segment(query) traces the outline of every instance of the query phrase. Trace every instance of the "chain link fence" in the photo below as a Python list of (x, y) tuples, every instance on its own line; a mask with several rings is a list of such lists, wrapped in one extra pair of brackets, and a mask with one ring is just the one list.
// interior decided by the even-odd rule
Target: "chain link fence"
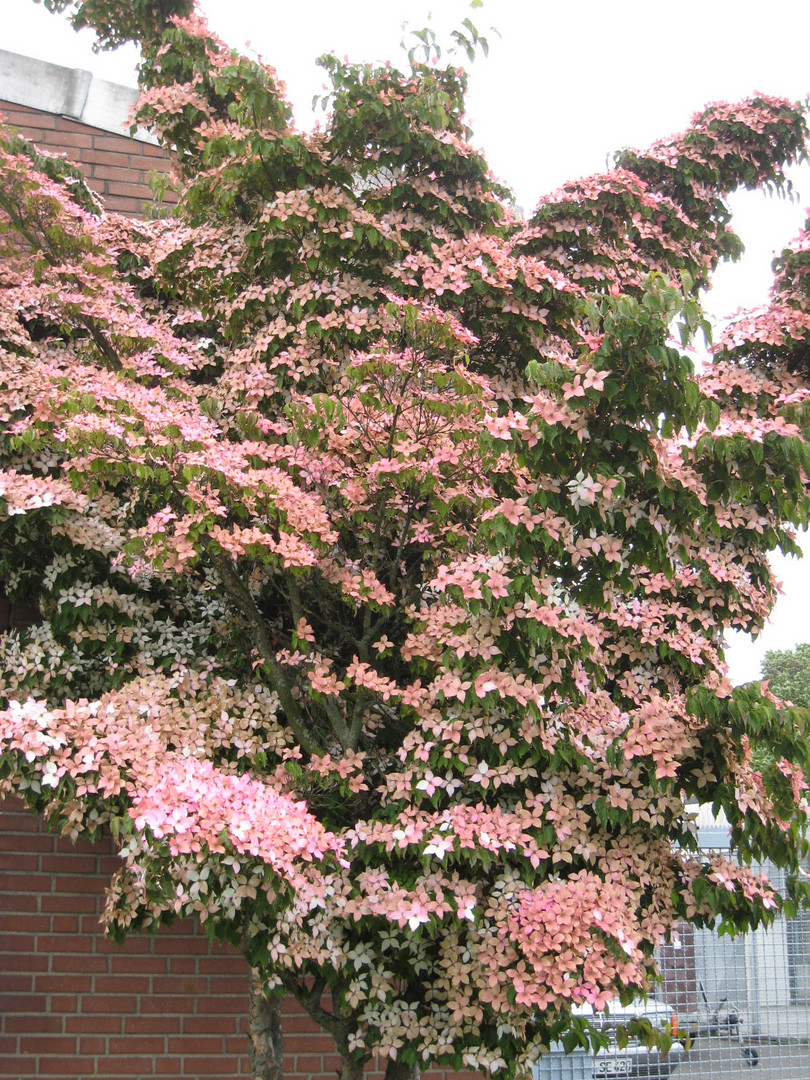
[[(708, 930), (682, 926), (677, 944), (666, 947), (661, 954), (662, 983), (655, 990), (655, 997), (671, 1006), (678, 1019), (679, 1033), (689, 1035), (691, 1046), (671, 1075), (679, 1080), (723, 1080), (740, 1077), (758, 1080), (810, 1080), (810, 911), (801, 911), (794, 919), (779, 917), (771, 927), (732, 938)], [(759, 868), (779, 889), (785, 886), (782, 872), (767, 863)]]

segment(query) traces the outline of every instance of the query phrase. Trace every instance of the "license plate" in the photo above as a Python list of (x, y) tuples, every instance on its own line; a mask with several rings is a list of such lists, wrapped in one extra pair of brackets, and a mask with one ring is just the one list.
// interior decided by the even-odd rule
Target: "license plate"
[(603, 1057), (599, 1056), (594, 1060), (593, 1073), (594, 1077), (608, 1077), (628, 1075), (632, 1070), (632, 1062), (630, 1057), (626, 1056), (615, 1056)]

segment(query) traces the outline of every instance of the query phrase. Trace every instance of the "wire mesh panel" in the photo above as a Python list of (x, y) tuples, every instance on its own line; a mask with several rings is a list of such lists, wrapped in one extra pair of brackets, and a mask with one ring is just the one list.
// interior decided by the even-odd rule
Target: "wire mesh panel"
[[(804, 911), (790, 921), (780, 916), (773, 926), (733, 938), (683, 924), (675, 940), (658, 955), (662, 979), (647, 1002), (615, 1011), (614, 1021), (623, 1022), (641, 1015), (657, 1026), (674, 1024), (678, 1039), (668, 1058), (662, 1059), (633, 1040), (626, 1049), (613, 1045), (595, 1055), (582, 1052), (567, 1056), (557, 1046), (533, 1069), (533, 1080), (612, 1080), (615, 1076), (644, 1080), (790, 1080), (810, 1080), (810, 912)], [(768, 863), (759, 868), (780, 890), (784, 888), (784, 874)], [(593, 1021), (600, 1026), (606, 1019), (598, 1014)], [(713, 839), (725, 830), (715, 829), (710, 831)], [(707, 855), (720, 849), (704, 846)]]
[[(780, 916), (772, 927), (731, 938), (711, 931), (682, 926), (678, 941), (661, 951), (662, 984), (655, 989), (655, 996), (672, 1007), (678, 1018), (679, 1035), (689, 1035), (690, 1047), (671, 1074), (678, 1080), (731, 1080), (738, 1077), (756, 1080), (810, 1080), (810, 913), (804, 911), (791, 921)], [(767, 864), (760, 869), (778, 887), (785, 885), (780, 871)]]

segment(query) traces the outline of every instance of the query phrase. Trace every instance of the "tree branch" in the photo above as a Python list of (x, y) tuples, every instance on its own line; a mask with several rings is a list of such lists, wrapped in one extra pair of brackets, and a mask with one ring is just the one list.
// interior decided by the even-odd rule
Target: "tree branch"
[(273, 688), (278, 694), (287, 721), (302, 750), (311, 756), (324, 753), (322, 749), (306, 728), (304, 714), (292, 694), (292, 685), (278, 662), (265, 620), (231, 560), (221, 555), (215, 555), (209, 551), (209, 557), (226, 592), (234, 605), (247, 619), (254, 644), (269, 673)]

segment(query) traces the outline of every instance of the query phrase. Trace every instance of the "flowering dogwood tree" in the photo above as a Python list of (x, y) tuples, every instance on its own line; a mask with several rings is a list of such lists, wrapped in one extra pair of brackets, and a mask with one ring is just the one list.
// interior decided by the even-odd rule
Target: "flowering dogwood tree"
[[(648, 986), (656, 948), (678, 920), (754, 927), (798, 894), (779, 895), (745, 865), (759, 853), (795, 870), (805, 818), (802, 773), (810, 767), (802, 720), (755, 687), (733, 692), (724, 674), (723, 631), (760, 629), (776, 597), (767, 553), (795, 549), (793, 528), (808, 518), (807, 394), (798, 357), (808, 345), (804, 241), (784, 257), (773, 307), (733, 327), (718, 358), (700, 377), (680, 346), (704, 324), (698, 299), (719, 260), (740, 252), (723, 197), (738, 186), (784, 188), (783, 165), (804, 155), (806, 130), (800, 106), (768, 97), (708, 107), (685, 133), (619, 156), (609, 173), (566, 185), (518, 221), (463, 126), (464, 71), (412, 61), (408, 71), (325, 60), (334, 90), (324, 131), (297, 132), (273, 69), (228, 50), (186, 6), (77, 0), (74, 13), (111, 41), (137, 36), (144, 50), (139, 118), (172, 150), (180, 207), (168, 219), (134, 222), (103, 211), (72, 168), (7, 133), (0, 144), (0, 415), (0, 574), (11, 597), (39, 607), (40, 623), (2, 639), (1, 782), (70, 836), (111, 831), (124, 856), (104, 916), (114, 937), (190, 913), (243, 950), (252, 971), (254, 1076), (277, 1075), (268, 991), (291, 993), (333, 1035), (348, 1080), (379, 1054), (394, 1078), (427, 1063), (510, 1073), (573, 1024), (570, 1010)], [(701, 800), (726, 811), (741, 861), (699, 858), (691, 806)], [(751, 759), (749, 740), (768, 747), (783, 783), (774, 795)]]

